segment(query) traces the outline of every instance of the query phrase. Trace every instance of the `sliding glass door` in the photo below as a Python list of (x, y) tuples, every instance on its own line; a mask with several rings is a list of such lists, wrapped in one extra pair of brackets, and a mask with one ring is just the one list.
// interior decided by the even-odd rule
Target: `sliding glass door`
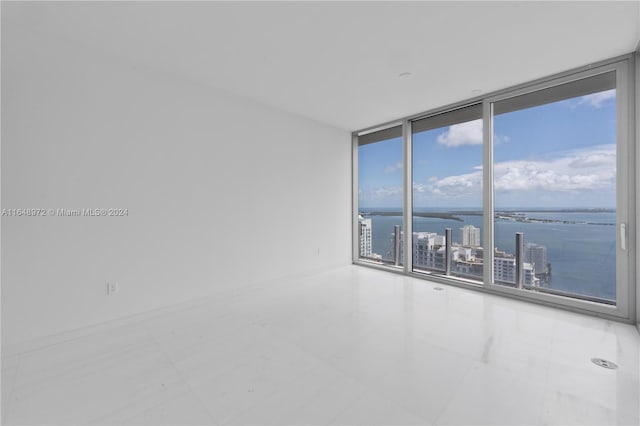
[(483, 216), (482, 205), (482, 159), (483, 155), (482, 104), (477, 104), (412, 121), (413, 221), (413, 271), (455, 276), (481, 281), (483, 276), (483, 249), (481, 241)]
[(617, 134), (616, 81), (615, 70), (602, 74), (493, 102), (494, 140), (494, 156), (493, 169), (495, 246), (494, 257), (496, 284), (534, 291), (558, 294), (615, 305), (616, 299)]
[(631, 144), (635, 119), (630, 100), (629, 59), (622, 59), (544, 80), (403, 120), (403, 124), (372, 132), (354, 133), (354, 153), (356, 218), (354, 222), (354, 260), (402, 269), (406, 274), (493, 291), (622, 318), (629, 317), (633, 289), (635, 241), (635, 147)]
[(357, 145), (358, 195), (357, 201), (358, 209), (357, 225), (358, 249), (358, 259), (370, 262), (393, 266), (402, 266), (404, 254), (402, 248), (403, 235), (402, 231), (403, 215), (403, 159), (402, 126), (394, 126), (389, 128), (359, 136)]

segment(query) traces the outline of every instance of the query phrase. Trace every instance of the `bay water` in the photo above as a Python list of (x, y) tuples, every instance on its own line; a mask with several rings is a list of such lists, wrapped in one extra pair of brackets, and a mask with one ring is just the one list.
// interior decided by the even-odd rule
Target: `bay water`
[[(515, 253), (515, 232), (523, 232), (525, 243), (533, 243), (547, 247), (547, 258), (551, 266), (551, 277), (548, 288), (583, 295), (615, 300), (616, 294), (615, 282), (616, 230), (616, 214), (612, 211), (534, 211), (525, 209), (517, 211), (532, 219), (550, 220), (554, 222), (522, 222), (498, 219), (495, 223), (495, 244), (498, 249), (510, 253)], [(461, 242), (460, 228), (466, 225), (472, 225), (481, 229), (481, 238), (484, 237), (482, 215), (456, 214), (454, 210), (440, 210), (416, 209), (416, 212), (449, 211), (462, 221), (440, 218), (414, 217), (413, 232), (434, 232), (444, 236), (446, 228), (452, 228), (452, 242)], [(402, 216), (390, 216), (372, 215), (372, 250), (386, 259), (392, 258), (392, 236), (395, 225), (402, 225)], [(398, 211), (396, 209), (372, 209), (361, 209), (362, 212)]]

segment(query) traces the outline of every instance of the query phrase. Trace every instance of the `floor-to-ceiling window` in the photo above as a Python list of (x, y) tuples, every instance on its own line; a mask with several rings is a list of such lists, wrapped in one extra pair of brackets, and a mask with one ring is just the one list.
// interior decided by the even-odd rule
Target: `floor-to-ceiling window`
[[(633, 271), (629, 258), (635, 249), (631, 236), (635, 231), (635, 170), (630, 103), (629, 58), (623, 58), (488, 95), (483, 98), (403, 120), (404, 126), (396, 125), (381, 131), (354, 134), (357, 201), (354, 236), (358, 237), (355, 260), (384, 265), (403, 266), (406, 273), (481, 287), (495, 291), (620, 317), (628, 317)], [(410, 229), (410, 244), (401, 224)], [(411, 248), (410, 258), (403, 253)]]
[(493, 102), (493, 136), (494, 243), (495, 283), (533, 291), (550, 292), (612, 304), (616, 304), (616, 285), (617, 143), (616, 72), (610, 71), (605, 73)]
[(357, 257), (362, 260), (389, 265), (399, 266), (403, 265), (402, 233), (403, 214), (403, 159), (402, 126), (394, 126), (389, 128), (359, 136), (357, 148), (358, 189), (357, 202), (358, 207), (357, 222), (358, 249)]
[(419, 272), (430, 272), (481, 280), (483, 276), (483, 249), (481, 240), (483, 215), (482, 206), (482, 179), (483, 137), (482, 104), (477, 104), (412, 121), (413, 227), (413, 270)]

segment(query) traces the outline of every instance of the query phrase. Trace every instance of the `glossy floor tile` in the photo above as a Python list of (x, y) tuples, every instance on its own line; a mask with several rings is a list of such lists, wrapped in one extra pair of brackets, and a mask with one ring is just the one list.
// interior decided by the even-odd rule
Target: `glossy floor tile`
[[(2, 355), (2, 424), (253, 425), (345, 425), (426, 424), (491, 425), (640, 424), (640, 338), (633, 326), (350, 265), (320, 274), (239, 289), (235, 292), (66, 335), (49, 337), (26, 351)], [(594, 356), (617, 362), (619, 370), (606, 370), (590, 362)]]

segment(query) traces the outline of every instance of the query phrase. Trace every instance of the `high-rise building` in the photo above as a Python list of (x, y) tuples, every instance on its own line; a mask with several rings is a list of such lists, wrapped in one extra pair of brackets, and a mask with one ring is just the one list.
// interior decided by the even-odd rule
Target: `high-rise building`
[[(442, 271), (446, 270), (446, 237), (433, 232), (413, 232), (413, 267)], [(483, 267), (484, 250), (481, 246), (469, 244), (463, 245), (451, 243), (451, 273), (474, 278), (482, 277)], [(494, 255), (494, 280), (500, 284), (516, 285), (516, 255), (503, 251), (495, 250)], [(522, 286), (529, 288), (540, 287), (541, 281), (536, 275), (536, 270), (533, 262), (522, 260)], [(479, 238), (479, 228), (471, 227), (460, 228), (471, 235), (470, 239)], [(539, 246), (543, 248), (546, 256), (546, 248)]]
[(360, 257), (372, 257), (372, 222), (371, 218), (365, 218), (359, 214), (360, 242), (360, 247), (359, 251)]
[(413, 259), (413, 263), (415, 267), (420, 267), (432, 269), (444, 269), (445, 265), (445, 246), (446, 240), (445, 236), (429, 232), (413, 232), (413, 250), (414, 254)]
[(545, 275), (548, 271), (547, 248), (544, 246), (532, 243), (526, 243), (524, 250), (524, 262), (533, 264), (535, 271), (535, 275)]
[(461, 240), (463, 246), (481, 246), (480, 235), (480, 229), (472, 225), (467, 225), (462, 228), (460, 228)]
[[(503, 251), (496, 250), (494, 254), (494, 281), (509, 284), (515, 284), (516, 280), (516, 259), (514, 255)], [(524, 261), (522, 264), (523, 280), (522, 285), (529, 287), (536, 287), (541, 283), (534, 273), (534, 264)]]
[(523, 285), (530, 287), (540, 287), (540, 279), (536, 277), (535, 272), (534, 265), (525, 261), (523, 264)]
[(509, 253), (503, 251), (495, 250), (494, 255), (494, 279), (496, 282), (509, 283), (515, 283), (515, 257), (513, 254)]

